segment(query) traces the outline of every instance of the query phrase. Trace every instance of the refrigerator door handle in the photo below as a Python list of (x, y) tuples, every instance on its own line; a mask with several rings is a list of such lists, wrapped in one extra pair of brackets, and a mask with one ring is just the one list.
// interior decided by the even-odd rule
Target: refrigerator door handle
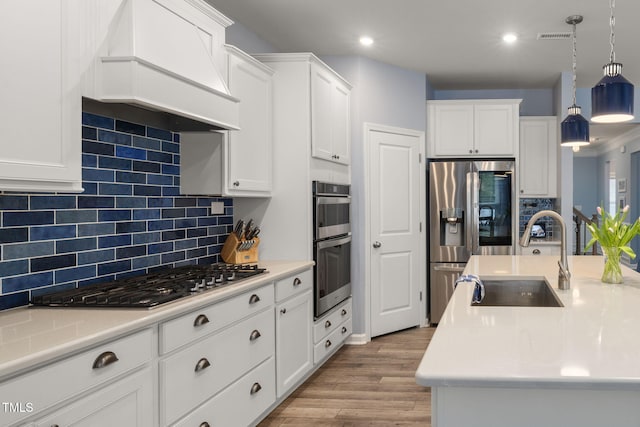
[(477, 204), (476, 200), (478, 193), (476, 188), (478, 176), (477, 172), (468, 172), (466, 177), (467, 203), (467, 214), (465, 219), (466, 237), (466, 247), (471, 255), (475, 254), (476, 250), (478, 235)]
[(453, 272), (457, 272), (461, 273), (464, 271), (465, 267), (448, 267), (434, 266), (433, 269), (434, 271)]

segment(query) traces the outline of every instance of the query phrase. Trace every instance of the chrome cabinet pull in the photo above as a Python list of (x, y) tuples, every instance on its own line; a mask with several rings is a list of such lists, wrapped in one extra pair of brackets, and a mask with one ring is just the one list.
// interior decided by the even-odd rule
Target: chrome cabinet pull
[(347, 315), (347, 311), (344, 309), (341, 310), (341, 315), (343, 316)]
[(535, 255), (540, 255), (541, 251), (539, 249), (535, 249), (531, 252)]
[(237, 180), (233, 182), (233, 186), (235, 187), (239, 187), (240, 184), (239, 181), (238, 182)]
[(210, 322), (207, 316), (203, 314), (199, 314), (201, 315), (198, 315), (194, 321), (194, 322), (193, 326), (196, 327), (202, 326)]
[(376, 248), (376, 249), (381, 247), (382, 245), (382, 243), (378, 241), (377, 241), (375, 242), (374, 242), (372, 246), (374, 247), (372, 248)]
[(254, 341), (260, 337), (262, 336), (258, 330), (253, 330), (250, 336), (250, 341)]
[(249, 304), (254, 304), (260, 301), (260, 297), (258, 295), (254, 294), (252, 294), (249, 301)]
[(282, 308), (280, 311), (281, 314), (286, 314), (287, 311), (286, 308)]
[(301, 281), (298, 277), (296, 277), (293, 282), (293, 286), (295, 287), (299, 286), (302, 282)]
[(330, 340), (326, 340), (325, 344), (325, 348), (327, 348), (331, 346), (332, 344)]
[(331, 323), (328, 319), (325, 323), (325, 328), (327, 328), (331, 327), (332, 324)]
[(210, 362), (205, 358), (201, 358), (197, 363), (194, 370), (196, 371), (194, 372), (199, 372), (211, 366)]
[(110, 351), (106, 351), (99, 355), (95, 360), (92, 367), (94, 369), (100, 369), (118, 361), (119, 360), (115, 353)]
[(341, 330), (342, 334), (346, 333), (347, 332), (347, 328), (343, 326)]
[(252, 395), (257, 393), (262, 389), (261, 385), (257, 382), (253, 384), (251, 388), (250, 393)]
[(210, 427), (210, 424), (209, 423), (205, 421), (206, 422), (202, 422), (199, 427)]

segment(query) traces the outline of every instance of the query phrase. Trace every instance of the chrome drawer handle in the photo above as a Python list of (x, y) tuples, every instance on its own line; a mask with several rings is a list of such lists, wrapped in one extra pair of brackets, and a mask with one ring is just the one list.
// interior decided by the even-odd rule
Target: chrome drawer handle
[(332, 324), (331, 323), (328, 319), (325, 323), (325, 328), (327, 328), (331, 327)]
[(95, 360), (92, 367), (94, 369), (100, 369), (118, 361), (119, 360), (115, 353), (110, 351), (106, 351), (99, 355)]
[(325, 348), (327, 348), (331, 346), (332, 344), (330, 340), (327, 340), (325, 343)]
[(293, 286), (295, 287), (299, 286), (302, 282), (301, 281), (298, 277), (296, 277), (293, 282)]
[(281, 314), (286, 314), (287, 311), (286, 308), (282, 308), (280, 311)]
[(238, 182), (237, 180), (233, 182), (233, 186), (238, 187), (240, 185), (239, 180)]
[(252, 386), (250, 392), (251, 395), (258, 393), (262, 388), (260, 384), (256, 382)]
[(258, 295), (254, 294), (252, 294), (251, 298), (250, 296), (249, 304), (254, 304), (260, 301), (260, 297)]
[(207, 422), (202, 422), (199, 427), (210, 427), (210, 424)]
[(254, 341), (260, 337), (262, 336), (258, 330), (253, 330), (250, 336), (250, 341)]
[(210, 321), (206, 315), (202, 314), (198, 315), (194, 321), (194, 322), (193, 326), (196, 327), (202, 326), (208, 323), (210, 323)]
[(347, 332), (347, 328), (343, 326), (341, 330), (342, 334), (346, 333)]
[(211, 366), (210, 362), (205, 358), (201, 358), (197, 363), (195, 367), (195, 372), (199, 372)]
[(531, 252), (535, 255), (538, 255), (542, 252), (538, 249), (535, 249)]
[(341, 314), (343, 316), (347, 315), (347, 311), (344, 309), (342, 309)]

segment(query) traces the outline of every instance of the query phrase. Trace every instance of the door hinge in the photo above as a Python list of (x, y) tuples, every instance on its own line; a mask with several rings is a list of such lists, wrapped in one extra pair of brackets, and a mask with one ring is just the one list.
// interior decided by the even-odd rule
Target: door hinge
[(422, 155), (423, 154), (419, 153), (419, 163), (422, 163)]
[(420, 222), (419, 225), (419, 232), (422, 232), (422, 222)]
[(422, 301), (422, 294), (423, 294), (421, 290), (420, 292), (420, 301)]

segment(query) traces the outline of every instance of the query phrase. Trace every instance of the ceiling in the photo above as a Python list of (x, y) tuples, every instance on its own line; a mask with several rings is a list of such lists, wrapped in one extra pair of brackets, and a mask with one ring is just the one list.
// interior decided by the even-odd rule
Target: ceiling
[[(577, 87), (590, 88), (602, 77), (602, 66), (610, 60), (609, 0), (439, 0), (330, 0), (314, 1), (292, 0), (206, 0), (218, 10), (248, 28), (283, 52), (311, 51), (318, 55), (359, 55), (425, 73), (435, 90), (468, 89), (520, 89), (553, 88), (562, 71), (572, 71), (571, 38), (559, 40), (537, 40), (538, 33), (557, 32), (571, 32), (571, 26), (564, 22), (569, 15), (582, 14), (585, 20), (577, 26)], [(640, 39), (640, 27), (636, 21), (640, 14), (640, 2), (636, 0), (617, 0), (615, 4), (615, 46), (616, 60), (624, 64), (623, 75), (634, 84), (640, 85), (640, 56), (635, 43)], [(514, 45), (506, 45), (501, 39), (504, 32), (515, 32), (520, 38)], [(375, 39), (374, 45), (367, 48), (358, 44), (358, 37), (365, 34)], [(610, 134), (613, 129), (610, 124), (605, 132)]]

